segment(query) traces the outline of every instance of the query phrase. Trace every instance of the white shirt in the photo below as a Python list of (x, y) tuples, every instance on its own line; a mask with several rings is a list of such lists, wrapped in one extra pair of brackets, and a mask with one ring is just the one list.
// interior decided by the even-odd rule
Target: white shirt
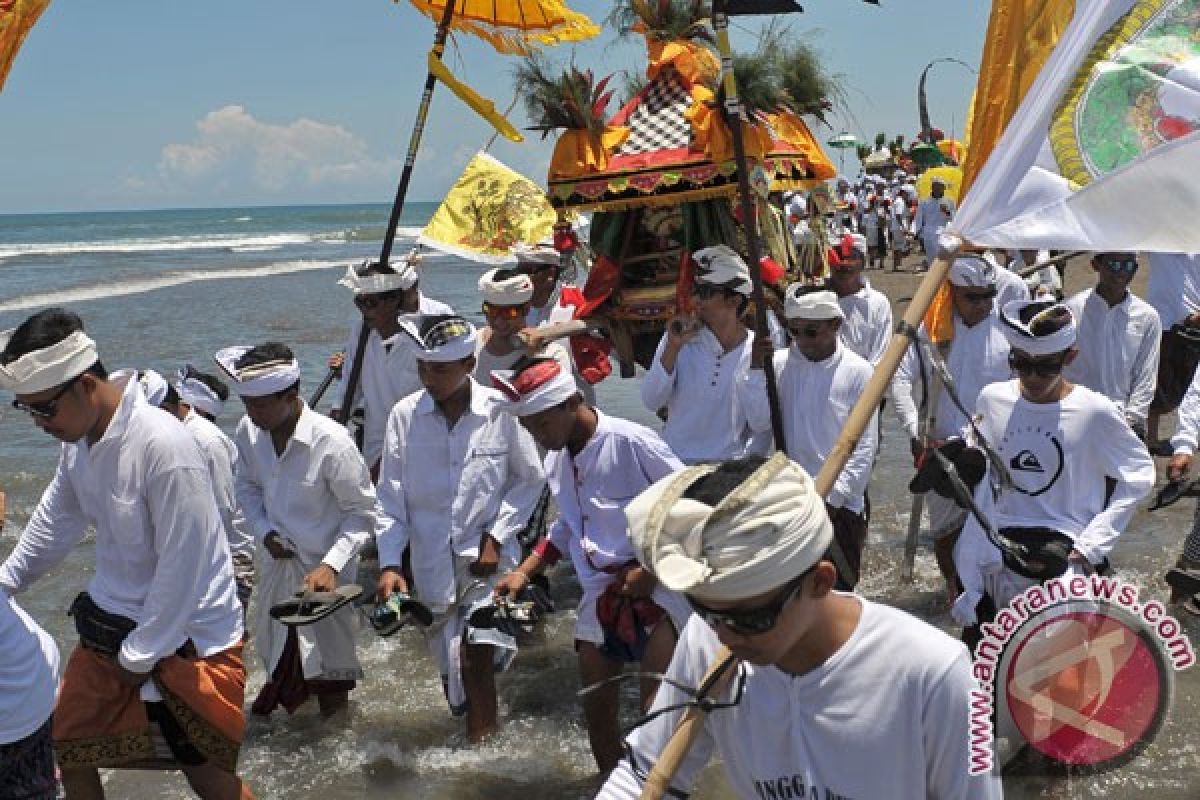
[[(981, 390), (989, 384), (1011, 378), (1011, 370), (1008, 364), (1009, 344), (1002, 331), (995, 311), (974, 327), (967, 327), (955, 313), (953, 321), (954, 337), (946, 363), (964, 408), (972, 410)], [(919, 363), (915, 348), (910, 344), (892, 380), (892, 392), (897, 414), (905, 431), (910, 438), (918, 438), (926, 387), (932, 385), (932, 372), (926, 363), (923, 352)], [(940, 394), (935, 424), (931, 436), (942, 439), (959, 434), (967, 420), (953, 403), (947, 392), (943, 390)], [(927, 342), (927, 336), (922, 326), (918, 335)]]
[(254, 553), (254, 539), (246, 529), (238, 509), (233, 474), (237, 458), (237, 449), (232, 440), (214, 424), (190, 409), (183, 422), (198, 446), (209, 470), (218, 507), (227, 536), (231, 553), (241, 554), (252, 558)]
[(682, 469), (683, 465), (661, 438), (652, 430), (631, 421), (609, 416), (596, 409), (598, 427), (578, 455), (572, 456), (568, 449), (549, 452), (545, 459), (546, 478), (559, 510), (559, 516), (546, 536), (559, 552), (569, 554), (583, 589), (603, 589), (613, 578), (602, 569), (620, 566), (636, 558), (629, 535), (624, 509), (632, 499), (657, 480)]
[[(793, 675), (774, 667), (743, 663), (735, 683), (744, 676), (744, 692), (739, 703), (702, 716), (702, 728), (671, 786), (689, 790), (716, 750), (735, 795), (744, 798), (815, 798), (969, 800), (1000, 800), (1003, 791), (999, 776), (970, 776), (971, 692), (976, 686), (968, 653), (960, 642), (904, 612), (851, 595), (862, 605), (862, 614), (850, 638), (827, 661), (802, 675)], [(683, 713), (679, 710), (660, 715), (628, 737), (629, 752), (597, 795), (598, 800), (631, 800), (638, 797), (642, 786), (637, 774), (648, 775)], [(684, 629), (667, 673), (671, 680), (692, 688), (700, 685), (720, 646), (716, 635), (703, 620), (694, 616)], [(655, 696), (651, 713), (691, 699), (665, 680)]]
[(50, 718), (56, 703), (60, 662), (60, 656), (54, 640), (5, 593), (0, 591), (0, 745), (11, 744), (35, 733)]
[[(376, 331), (371, 330), (364, 349), (364, 361), (354, 408), (362, 407), (364, 411), (363, 456), (369, 466), (375, 464), (382, 454), (385, 428), (389, 413), (397, 401), (423, 388), (416, 371), (416, 345), (406, 333), (398, 332), (384, 341)], [(346, 360), (334, 405), (340, 408), (343, 403), (362, 322), (360, 317), (353, 325), (345, 347)], [(427, 315), (455, 314), (452, 307), (420, 294), (417, 313)]]
[(877, 364), (890, 341), (893, 331), (893, 317), (890, 302), (884, 294), (872, 288), (864, 279), (864, 286), (859, 291), (837, 298), (845, 317), (839, 332), (841, 341), (846, 347), (872, 364)]
[[(817, 475), (837, 440), (844, 424), (873, 372), (871, 364), (839, 343), (833, 355), (820, 362), (811, 361), (794, 347), (774, 352), (773, 359), (788, 455), (812, 476)], [(878, 429), (873, 415), (826, 499), (833, 507), (844, 507), (851, 511), (862, 512), (878, 441)], [(751, 369), (741, 384), (739, 397), (754, 431), (770, 429), (770, 412), (765, 390), (765, 375), (762, 369)]]
[(903, 196), (898, 193), (892, 198), (890, 225), (893, 234), (901, 235), (906, 231), (908, 222), (907, 216), (908, 212), (908, 208)]
[(1026, 302), (1032, 300), (1029, 285), (1015, 273), (1003, 268), (997, 268), (995, 272), (996, 276), (996, 286), (997, 294), (993, 301), (993, 306), (997, 313), (1009, 302), (1018, 301)]
[(122, 389), (121, 401), (105, 432), (97, 442), (64, 443), (56, 472), (11, 554), (0, 569), (0, 591), (16, 595), (62, 561), (92, 525), (95, 529), (95, 572), (88, 584), (88, 592), (99, 607), (138, 622), (123, 644), (117, 658), (128, 670), (144, 673), (191, 639), (201, 658), (225, 650), (243, 638), (242, 609), (237, 598), (229, 550), (209, 475), (199, 450), (183, 424), (167, 411), (149, 405), (131, 370), (113, 372), (109, 381)]
[(411, 545), (412, 571), (423, 602), (447, 607), (456, 600), (455, 557), (477, 559), (483, 534), (490, 535), (516, 560), (519, 556), (518, 533), (525, 527), (545, 484), (540, 455), (532, 438), (511, 414), (493, 412), (501, 395), (472, 381), (469, 405), (451, 429), (429, 392), (421, 391), (397, 403), (389, 418), (378, 489), (380, 512), (377, 531), (380, 566), (400, 566), (404, 548)]
[(1169, 329), (1191, 314), (1200, 312), (1200, 253), (1193, 254), (1148, 253), (1147, 257), (1150, 269), (1145, 299), (1157, 311), (1163, 327)]
[[(1134, 435), (1117, 406), (1104, 396), (1077, 384), (1059, 403), (1033, 404), (1021, 398), (1016, 379), (993, 384), (982, 391), (976, 405), (980, 431), (1008, 466), (1015, 487), (994, 502), (988, 479), (976, 488), (975, 499), (996, 529), (1012, 526), (1048, 526), (1072, 537), (1075, 548), (1093, 564), (1100, 564), (1134, 516), (1137, 502), (1149, 493), (1155, 481), (1155, 466), (1144, 444)], [(966, 592), (981, 586), (973, 582), (986, 570), (986, 564), (1000, 562), (1000, 552), (989, 543), (972, 515), (963, 530), (966, 575), (961, 576)], [(1106, 477), (1117, 483), (1106, 504)]]
[(1070, 297), (1066, 303), (1078, 323), (1077, 347), (1079, 351), (1075, 359), (1063, 372), (1068, 379), (1103, 394), (1123, 409), (1127, 417), (1145, 421), (1155, 392), (1161, 340), (1161, 324), (1156, 311), (1147, 303), (1129, 292), (1117, 305), (1111, 306), (1091, 288)]
[(1174, 454), (1193, 454), (1200, 445), (1200, 368), (1194, 374), (1191, 382), (1182, 400), (1177, 413), (1177, 424), (1176, 431), (1170, 440)]
[[(949, 196), (938, 198), (929, 197), (923, 200), (918, 204), (912, 223), (912, 230), (915, 234), (924, 236), (930, 233), (941, 233), (949, 222), (955, 210), (955, 203)], [(948, 209), (949, 214), (942, 208)]]
[(288, 541), (306, 563), (323, 562), (339, 573), (375, 532), (376, 498), (367, 467), (346, 430), (338, 423), (311, 410), (302, 402), (302, 412), (281, 456), (276, 455), (270, 433), (255, 426), (247, 416), (240, 421), (235, 436), (239, 459), (235, 475), (236, 492), (248, 529), (259, 544), (272, 530)]
[(666, 406), (668, 414), (661, 436), (682, 462), (689, 464), (703, 463), (737, 458), (745, 454), (751, 431), (736, 399), (736, 385), (748, 369), (754, 333), (748, 330), (740, 343), (727, 352), (710, 329), (705, 325), (698, 334), (684, 344), (679, 350), (673, 372), (668, 373), (663, 366), (662, 359), (669, 335), (664, 334), (655, 353), (651, 367), (645, 374), (640, 387), (643, 404), (653, 413)]

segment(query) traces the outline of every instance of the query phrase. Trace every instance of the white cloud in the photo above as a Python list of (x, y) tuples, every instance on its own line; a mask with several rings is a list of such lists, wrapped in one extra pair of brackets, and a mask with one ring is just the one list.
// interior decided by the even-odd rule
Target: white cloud
[(372, 157), (365, 142), (342, 126), (300, 118), (284, 125), (259, 121), (241, 105), (228, 105), (209, 113), (196, 123), (197, 135), (192, 142), (168, 144), (162, 148), (158, 165), (159, 176), (168, 187), (208, 185), (246, 185), (247, 190), (272, 193), (319, 188), (345, 188), (374, 187), (381, 178), (388, 184), (398, 173), (399, 162), (395, 160), (378, 160)]

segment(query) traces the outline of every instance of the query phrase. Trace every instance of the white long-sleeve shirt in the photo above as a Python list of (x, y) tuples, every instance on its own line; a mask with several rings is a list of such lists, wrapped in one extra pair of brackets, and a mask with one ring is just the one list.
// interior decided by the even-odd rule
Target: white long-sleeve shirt
[(389, 418), (378, 490), (380, 511), (377, 534), (381, 566), (400, 566), (404, 548), (411, 545), (412, 571), (423, 602), (447, 607), (456, 600), (455, 557), (477, 558), (483, 534), (492, 536), (515, 562), (520, 556), (516, 536), (527, 523), (545, 484), (540, 455), (533, 440), (512, 415), (493, 412), (501, 395), (472, 381), (470, 404), (451, 429), (431, 396), (424, 390), (397, 403)]
[(1129, 292), (1118, 305), (1111, 306), (1091, 288), (1070, 297), (1066, 302), (1078, 324), (1077, 347), (1079, 351), (1075, 359), (1064, 371), (1065, 377), (1104, 395), (1121, 407), (1127, 417), (1145, 421), (1155, 392), (1161, 340), (1161, 324), (1157, 313), (1149, 304)]
[(30, 736), (45, 724), (55, 708), (58, 685), (60, 658), (58, 649), (52, 637), (32, 619), (5, 592), (0, 592), (0, 745), (10, 744)]
[[(1012, 377), (1008, 362), (1009, 346), (994, 312), (975, 326), (967, 327), (955, 313), (953, 322), (954, 338), (946, 362), (964, 408), (973, 408), (981, 390), (989, 384)], [(910, 344), (895, 374), (891, 388), (897, 415), (909, 438), (918, 438), (925, 387), (932, 386), (932, 372), (923, 357), (920, 363), (914, 346)], [(942, 439), (959, 434), (967, 420), (953, 403), (947, 392), (943, 391), (940, 395), (932, 437)], [(927, 342), (923, 326), (918, 335)]]
[[(923, 238), (932, 233), (935, 237), (942, 232), (950, 220), (955, 208), (955, 203), (951, 198), (944, 196), (940, 198), (930, 197), (923, 200), (918, 204), (911, 226), (911, 232)], [(943, 208), (949, 210), (948, 214)]]
[(332, 420), (311, 410), (305, 405), (282, 455), (276, 455), (270, 433), (255, 426), (247, 416), (240, 421), (235, 436), (239, 460), (235, 475), (236, 494), (249, 532), (259, 544), (272, 530), (292, 543), (305, 563), (323, 562), (339, 573), (374, 533), (376, 518), (376, 497), (366, 465), (345, 428)]
[(131, 618), (138, 624), (125, 640), (117, 657), (123, 667), (144, 674), (190, 639), (201, 657), (225, 650), (243, 638), (242, 611), (237, 598), (229, 550), (206, 464), (184, 424), (166, 411), (149, 405), (131, 370), (112, 373), (110, 381), (123, 389), (120, 403), (104, 434), (92, 445), (85, 438), (63, 446), (57, 469), (14, 549), (0, 569), (0, 592), (20, 593), (62, 561), (94, 525), (96, 571), (88, 583), (88, 593), (101, 609)]
[(1200, 445), (1200, 370), (1197, 370), (1182, 400), (1178, 411), (1176, 431), (1170, 441), (1175, 454), (1193, 454)]
[(682, 469), (683, 465), (666, 444), (654, 431), (631, 421), (609, 416), (597, 410), (597, 428), (578, 455), (572, 456), (568, 449), (549, 452), (544, 460), (546, 477), (560, 514), (546, 536), (559, 552), (569, 554), (578, 577), (585, 590), (602, 590), (613, 578), (602, 569), (620, 566), (636, 558), (629, 536), (625, 508), (632, 499), (657, 480)]
[(237, 448), (231, 439), (213, 423), (198, 414), (192, 409), (183, 421), (199, 448), (209, 470), (218, 507), (231, 552), (252, 558), (254, 554), (254, 539), (246, 529), (238, 508), (233, 474), (237, 459)]
[(737, 458), (745, 453), (751, 434), (749, 426), (736, 398), (736, 386), (748, 369), (754, 334), (750, 330), (740, 343), (727, 352), (710, 329), (704, 326), (699, 333), (680, 348), (673, 371), (668, 373), (663, 366), (662, 357), (669, 338), (664, 334), (655, 353), (651, 367), (644, 375), (640, 388), (643, 403), (651, 412), (666, 407), (669, 414), (661, 436), (679, 459), (688, 464), (712, 462)]
[[(743, 663), (733, 684), (745, 680), (740, 703), (702, 715), (702, 730), (684, 758), (671, 786), (687, 791), (716, 750), (732, 789), (741, 798), (891, 798), (943, 800), (999, 800), (1003, 794), (998, 775), (970, 776), (971, 692), (976, 686), (965, 646), (933, 627), (901, 611), (854, 596), (863, 610), (851, 637), (822, 664), (799, 676), (774, 667)], [(597, 795), (597, 800), (633, 800), (640, 796), (642, 782), (665, 747), (682, 714), (682, 709), (664, 713), (634, 731), (628, 739), (629, 751)], [(665, 680), (655, 696), (651, 713), (691, 700), (672, 683), (698, 687), (720, 648), (716, 634), (696, 615), (683, 629)], [(720, 700), (728, 703), (736, 687), (732, 686)]]
[[(1075, 548), (1093, 564), (1100, 564), (1134, 516), (1137, 503), (1151, 491), (1155, 478), (1155, 465), (1146, 448), (1129, 427), (1118, 407), (1105, 396), (1077, 384), (1060, 403), (1032, 404), (1021, 397), (1017, 380), (1008, 380), (983, 389), (976, 405), (980, 431), (1008, 466), (1014, 485), (994, 502), (988, 480), (981, 482), (975, 492), (976, 501), (996, 528), (1048, 526), (1073, 538)], [(988, 566), (1000, 562), (1000, 553), (988, 542), (973, 515), (965, 524), (963, 552), (974, 554), (961, 560), (959, 572), (966, 592), (983, 587), (977, 582)], [(1108, 502), (1106, 479), (1117, 481)]]
[[(833, 355), (820, 362), (811, 361), (794, 347), (774, 352), (773, 359), (788, 455), (812, 476), (817, 475), (836, 442), (844, 424), (873, 372), (871, 364), (839, 343)], [(873, 415), (826, 499), (833, 506), (861, 513), (878, 443), (878, 428)], [(757, 432), (770, 429), (770, 412), (765, 390), (765, 375), (762, 369), (751, 369), (741, 384), (739, 396), (752, 428)]]
[(845, 317), (839, 332), (840, 339), (846, 347), (872, 364), (877, 364), (891, 339), (893, 324), (893, 316), (890, 302), (884, 294), (867, 285), (864, 278), (864, 286), (859, 291), (837, 298)]
[(1162, 325), (1168, 329), (1194, 313), (1200, 312), (1200, 254), (1164, 253), (1148, 253), (1149, 273), (1145, 299), (1158, 313)]
[[(368, 465), (376, 464), (383, 451), (385, 428), (391, 409), (398, 401), (423, 388), (416, 371), (416, 345), (408, 335), (398, 332), (384, 341), (373, 329), (369, 334), (364, 351), (364, 361), (355, 406), (364, 408), (363, 455)], [(362, 322), (360, 317), (353, 324), (345, 348), (346, 360), (334, 405), (340, 407), (344, 399)], [(427, 315), (455, 313), (450, 306), (420, 294), (417, 313)]]

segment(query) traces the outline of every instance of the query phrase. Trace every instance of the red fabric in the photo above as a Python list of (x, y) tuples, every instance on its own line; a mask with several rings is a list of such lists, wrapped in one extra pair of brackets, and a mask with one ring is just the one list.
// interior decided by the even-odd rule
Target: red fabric
[(534, 547), (532, 552), (538, 556), (545, 565), (551, 566), (558, 562), (562, 556), (561, 551), (547, 538), (541, 538)]
[[(638, 565), (634, 562), (622, 568), (597, 601), (597, 618), (606, 634), (606, 649), (617, 651), (610, 654), (623, 657), (625, 661), (639, 661), (650, 631), (663, 617), (666, 612), (650, 598), (632, 598), (621, 593), (627, 571)], [(617, 640), (610, 644), (609, 639)]]
[(251, 712), (257, 715), (268, 715), (277, 707), (281, 706), (291, 715), (311, 696), (352, 691), (356, 685), (355, 680), (305, 680), (303, 671), (295, 628), (289, 627), (284, 650), (269, 680), (265, 683), (252, 705)]
[(762, 256), (760, 259), (760, 274), (764, 283), (771, 284), (777, 284), (784, 278), (786, 271), (781, 265), (769, 256)]
[(690, 252), (682, 251), (676, 288), (676, 303), (680, 313), (686, 314), (694, 312), (692, 288), (695, 280), (696, 264)]
[(606, 301), (619, 284), (620, 278), (620, 271), (616, 263), (604, 256), (599, 256), (595, 260), (582, 291), (583, 302), (576, 306), (575, 317), (580, 318), (586, 317), (593, 312)]
[[(587, 334), (580, 334), (569, 338), (571, 350), (575, 365), (580, 375), (590, 384), (595, 385), (613, 373), (609, 355), (612, 345), (608, 339)], [(585, 298), (585, 293), (573, 286), (563, 286), (560, 292), (560, 302), (565, 306), (574, 307), (573, 319), (581, 319), (584, 315), (581, 309), (588, 307), (589, 303)]]

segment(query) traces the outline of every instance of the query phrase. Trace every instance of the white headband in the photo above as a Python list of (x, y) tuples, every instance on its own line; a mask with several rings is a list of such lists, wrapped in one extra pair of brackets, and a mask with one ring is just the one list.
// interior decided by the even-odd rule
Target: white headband
[(458, 361), (475, 355), (477, 338), (476, 329), (470, 322), (457, 315), (407, 315), (400, 320), (400, 329), (414, 341), (417, 347), (416, 358), (421, 361), (445, 363)]
[(573, 376), (554, 360), (545, 360), (532, 365), (518, 373), (511, 370), (498, 370), (491, 373), (492, 385), (505, 395), (506, 401), (498, 403), (496, 408), (519, 417), (530, 416), (554, 407), (568, 400), (579, 391)]
[(698, 480), (719, 468), (714, 464), (690, 467), (661, 479), (638, 495), (625, 510), (637, 556), (669, 590), (684, 592), (700, 600), (733, 601), (755, 596), (790, 582), (819, 561), (831, 545), (833, 532), (823, 498), (818, 495), (810, 475), (783, 453), (777, 453), (714, 507), (682, 495)]
[[(48, 347), (28, 353), (8, 364), (0, 366), (0, 387), (22, 395), (34, 394), (63, 384), (77, 377), (99, 360), (95, 342), (82, 331), (76, 331), (60, 341)], [(0, 353), (4, 350), (11, 339), (15, 329), (0, 333)]]
[[(1005, 304), (1000, 315), (1003, 330), (1011, 348), (1020, 350), (1033, 356), (1044, 356), (1063, 352), (1074, 346), (1077, 336), (1077, 326), (1074, 317), (1067, 306), (1051, 301), (1030, 301), (1016, 300)], [(1039, 336), (1033, 333), (1031, 329), (1040, 320), (1052, 315), (1060, 315), (1064, 310), (1070, 318), (1070, 322), (1053, 333)], [(1021, 321), (1023, 314), (1029, 321)]]
[(971, 253), (957, 256), (954, 261), (949, 272), (948, 280), (953, 285), (966, 288), (991, 288), (995, 286), (997, 281), (997, 267), (985, 256)]
[(539, 243), (535, 245), (530, 245), (523, 243), (518, 243), (512, 250), (518, 264), (531, 264), (559, 266), (561, 262), (560, 254), (551, 244)]
[(753, 290), (748, 266), (738, 253), (726, 245), (716, 245), (694, 252), (693, 257), (698, 266), (695, 277), (696, 282), (727, 288), (748, 297)]
[(289, 361), (277, 360), (240, 368), (236, 366), (237, 361), (252, 348), (248, 346), (233, 346), (222, 349), (215, 354), (214, 360), (233, 382), (233, 389), (241, 397), (258, 397), (270, 395), (288, 389), (300, 379), (300, 369), (298, 361), (294, 358)]
[(799, 283), (794, 283), (785, 291), (785, 306), (784, 311), (786, 319), (825, 320), (845, 318), (835, 293), (827, 290), (805, 292), (809, 287)]
[(376, 294), (398, 290), (406, 290), (412, 288), (417, 282), (418, 277), (414, 265), (418, 259), (415, 253), (391, 265), (396, 274), (377, 274), (361, 275), (359, 271), (364, 271), (373, 262), (367, 261), (357, 267), (350, 265), (342, 279), (338, 281), (339, 285), (349, 288), (357, 295), (364, 294)]
[(149, 404), (158, 407), (166, 398), (169, 386), (163, 376), (156, 371), (147, 369), (141, 371), (139, 381)]
[(217, 393), (211, 389), (208, 385), (197, 379), (188, 376), (190, 365), (178, 371), (175, 388), (181, 400), (194, 408), (216, 417), (222, 413), (224, 404)]
[(522, 273), (518, 273), (501, 280), (497, 280), (497, 274), (502, 271), (511, 271), (511, 268), (495, 268), (487, 272), (479, 279), (478, 286), (483, 295), (484, 301), (495, 305), (510, 306), (523, 305), (531, 300), (533, 293), (533, 284), (529, 275)]

